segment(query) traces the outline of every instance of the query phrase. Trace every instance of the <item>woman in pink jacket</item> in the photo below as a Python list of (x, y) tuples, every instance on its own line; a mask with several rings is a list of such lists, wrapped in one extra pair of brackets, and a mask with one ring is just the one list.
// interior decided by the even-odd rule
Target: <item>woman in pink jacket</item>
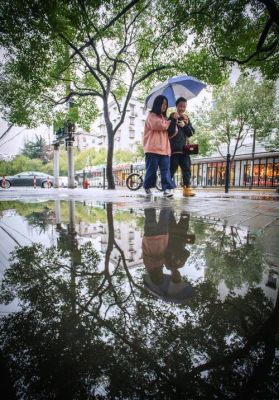
[(172, 190), (175, 186), (170, 174), (170, 159), (171, 151), (169, 139), (176, 134), (177, 130), (176, 121), (177, 123), (178, 114), (174, 113), (171, 120), (167, 120), (166, 113), (168, 106), (168, 102), (165, 96), (160, 95), (155, 98), (151, 112), (149, 113), (145, 123), (144, 134), (144, 148), (146, 167), (146, 173), (143, 186), (147, 195), (151, 195), (151, 188), (155, 187), (158, 167), (161, 175), (161, 182), (165, 197), (172, 197), (173, 195)]

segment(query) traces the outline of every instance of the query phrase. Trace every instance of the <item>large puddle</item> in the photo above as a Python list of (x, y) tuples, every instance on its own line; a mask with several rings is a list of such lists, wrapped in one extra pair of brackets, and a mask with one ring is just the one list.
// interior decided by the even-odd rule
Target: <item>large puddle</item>
[(253, 235), (243, 229), (227, 226), (219, 222), (206, 222), (185, 212), (168, 207), (160, 209), (150, 208), (136, 210), (125, 208), (125, 204), (95, 204), (59, 200), (38, 203), (0, 202), (0, 276), (1, 280), (0, 305), (0, 371), (8, 399), (265, 399), (278, 399), (279, 354), (278, 335), (279, 327), (278, 270), (270, 255), (265, 253), (261, 246), (261, 237)]

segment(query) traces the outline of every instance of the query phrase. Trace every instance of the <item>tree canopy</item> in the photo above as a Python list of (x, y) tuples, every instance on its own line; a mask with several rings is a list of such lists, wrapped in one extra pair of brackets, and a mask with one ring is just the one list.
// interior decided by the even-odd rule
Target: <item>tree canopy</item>
[[(278, 119), (278, 105), (276, 99), (276, 90), (274, 82), (263, 80), (257, 81), (252, 77), (246, 77), (241, 74), (235, 85), (228, 82), (224, 85), (217, 87), (213, 90), (212, 105), (207, 104), (196, 112), (196, 124), (197, 132), (201, 131), (203, 135), (207, 135), (207, 139), (210, 144), (209, 150), (218, 150), (225, 159), (227, 153), (231, 154), (233, 159), (238, 149), (244, 145), (246, 140), (256, 132), (257, 136), (257, 140), (266, 144), (269, 143), (269, 147), (272, 146), (270, 139), (276, 131), (278, 135), (279, 122)], [(223, 145), (226, 145), (226, 152), (224, 153)]]
[[(96, 112), (95, 101), (96, 97), (102, 100), (108, 139), (107, 174), (110, 188), (114, 187), (112, 167), (114, 136), (124, 120), (128, 104), (134, 91), (142, 89), (144, 94), (157, 82), (177, 73), (185, 73), (196, 76), (209, 83), (222, 83), (226, 70), (219, 59), (212, 54), (208, 54), (201, 46), (186, 46), (177, 40), (176, 30), (172, 34), (163, 22), (164, 14), (159, 2), (143, 1), (105, 2), (71, 1), (39, 1), (35, 3), (30, 0), (23, 3), (19, 0), (12, 3), (2, 0), (0, 6), (2, 12), (0, 42), (5, 52), (5, 61), (1, 68), (1, 89), (5, 94), (1, 100), (2, 112), (8, 121), (31, 125), (42, 121), (54, 119), (60, 116), (60, 124), (66, 119), (65, 111), (58, 108), (74, 98), (74, 105), (71, 109), (71, 115), (66, 115), (69, 121), (80, 123), (94, 119)], [(110, 119), (108, 104), (111, 98), (115, 99), (119, 112), (119, 119), (115, 123)], [(159, 45), (163, 37), (166, 43), (163, 52)], [(124, 101), (120, 108), (120, 101), (123, 97)]]
[[(200, 0), (196, 2), (190, 1), (170, 0), (168, 3), (171, 14), (165, 13), (165, 23), (171, 27), (170, 29), (176, 29), (180, 41), (185, 41), (188, 37), (188, 30), (183, 28), (180, 24), (181, 21), (190, 28), (193, 38), (193, 44), (198, 47), (201, 45), (206, 53), (213, 55), (224, 62), (224, 64), (231, 65), (236, 62), (242, 70), (249, 69), (258, 70), (268, 79), (276, 80), (279, 76), (279, 43), (278, 39), (279, 33), (279, 0), (228, 0), (220, 1)], [(162, 8), (166, 5), (162, 2)]]
[(26, 140), (24, 144), (24, 146), (21, 153), (27, 157), (31, 159), (38, 159), (42, 160), (46, 162), (48, 161), (47, 146), (46, 140), (41, 136), (39, 135), (35, 135), (35, 138), (30, 140)]
[[(234, 59), (250, 57), (256, 49), (256, 54), (242, 65), (260, 69), (267, 77), (275, 79), (278, 75), (278, 59), (277, 2), (256, 0), (249, 2), (242, 0), (231, 1), (201, 0), (197, 2), (172, 0), (167, 3), (147, 0), (101, 1), (74, 0), (70, 2), (63, 0), (16, 1), (0, 0), (1, 18), (0, 44), (4, 50), (4, 61), (0, 68), (1, 84), (0, 110), (10, 123), (32, 125), (53, 120), (62, 125), (66, 119), (88, 127), (97, 114), (96, 98), (101, 98), (108, 138), (107, 173), (110, 188), (114, 188), (112, 169), (114, 137), (124, 120), (129, 101), (135, 90), (143, 96), (157, 83), (172, 75), (181, 73), (193, 75), (209, 84), (221, 84), (227, 76)], [(112, 98), (117, 102), (120, 117), (114, 123), (110, 118), (108, 104)], [(69, 111), (62, 108), (66, 103), (74, 100), (74, 106)], [(260, 36), (260, 46), (256, 44)], [(119, 99), (124, 99), (121, 107)]]

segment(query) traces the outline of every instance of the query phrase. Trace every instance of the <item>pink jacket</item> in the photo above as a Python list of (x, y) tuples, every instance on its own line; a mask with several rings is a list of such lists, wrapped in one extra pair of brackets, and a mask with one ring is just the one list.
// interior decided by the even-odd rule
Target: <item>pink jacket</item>
[(142, 242), (143, 260), (145, 267), (150, 271), (159, 267), (165, 264), (165, 255), (167, 248), (169, 240), (169, 233), (164, 235), (152, 236), (143, 236)]
[(163, 115), (159, 116), (154, 113), (149, 112), (145, 123), (143, 144), (145, 153), (154, 153), (162, 155), (171, 155), (171, 151), (169, 139), (167, 130), (170, 124), (170, 122)]

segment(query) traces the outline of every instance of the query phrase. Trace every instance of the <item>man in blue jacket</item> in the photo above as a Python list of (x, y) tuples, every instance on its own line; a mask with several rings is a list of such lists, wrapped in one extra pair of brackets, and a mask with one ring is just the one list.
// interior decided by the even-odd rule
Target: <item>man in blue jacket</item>
[(184, 97), (179, 97), (176, 102), (176, 107), (179, 117), (177, 122), (178, 128), (177, 135), (170, 137), (171, 153), (170, 167), (171, 175), (172, 180), (173, 179), (179, 165), (182, 171), (183, 185), (183, 196), (186, 197), (195, 195), (192, 190), (190, 182), (191, 178), (191, 161), (190, 156), (185, 154), (184, 148), (186, 144), (188, 138), (192, 136), (195, 131), (187, 115), (185, 115), (185, 111), (187, 106), (187, 101)]

